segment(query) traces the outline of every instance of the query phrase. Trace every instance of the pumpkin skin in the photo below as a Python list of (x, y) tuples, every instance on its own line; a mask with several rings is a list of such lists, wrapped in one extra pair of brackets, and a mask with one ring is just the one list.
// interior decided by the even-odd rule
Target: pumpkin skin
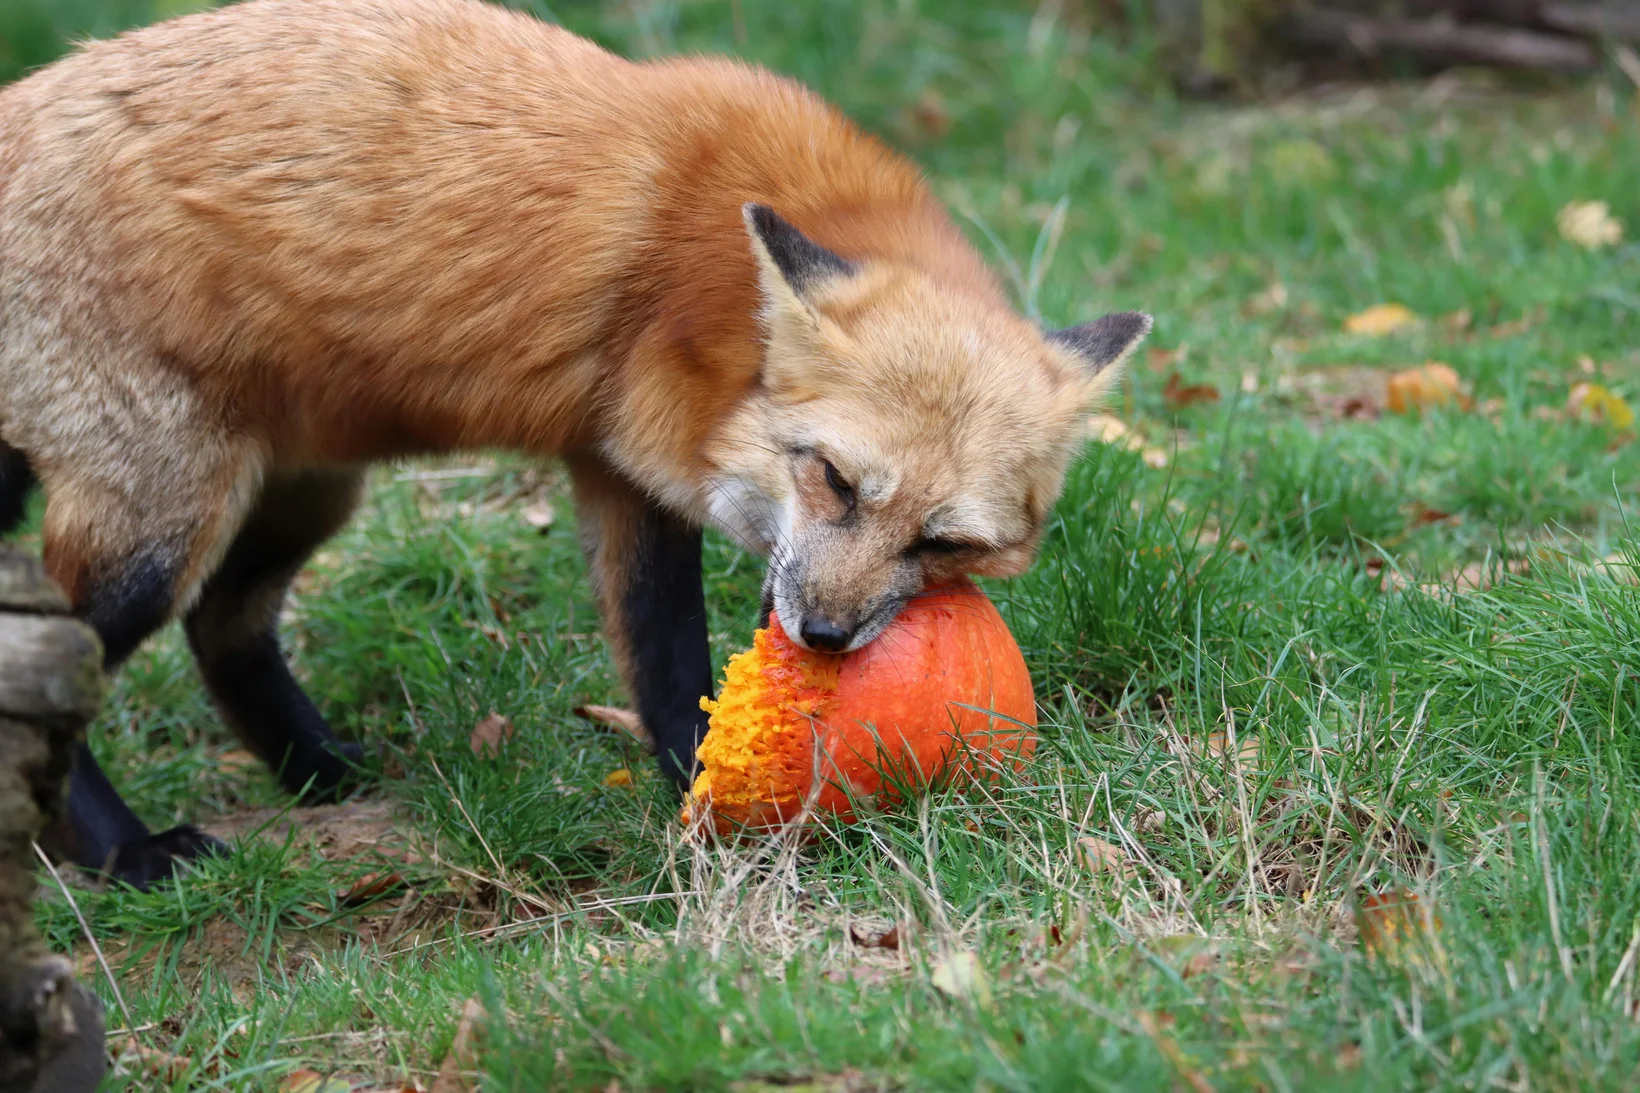
[(711, 723), (698, 753), (702, 768), (681, 815), (686, 826), (699, 816), (718, 833), (776, 828), (795, 819), (812, 795), (814, 812), (854, 820), (850, 795), (892, 805), (895, 787), (883, 781), (915, 784), (937, 776), (970, 777), (994, 772), (998, 762), (1019, 762), (1035, 752), (1035, 698), (1024, 657), (993, 603), (972, 582), (965, 582), (915, 598), (881, 636), (855, 652), (837, 655), (804, 649), (791, 642), (775, 617), (755, 635), (753, 647), (731, 658), (718, 699), (701, 699)]

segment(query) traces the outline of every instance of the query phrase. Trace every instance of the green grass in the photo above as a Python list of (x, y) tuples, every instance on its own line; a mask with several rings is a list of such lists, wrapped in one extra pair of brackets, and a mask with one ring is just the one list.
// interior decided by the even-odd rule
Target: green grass
[[(364, 803), (398, 808), (418, 861), (264, 835), (159, 893), (76, 890), (145, 1044), (191, 1060), (172, 1085), (132, 1075), (109, 1088), (274, 1089), (291, 1066), (334, 1069), (365, 1089), (436, 1072), (470, 996), (493, 1015), (480, 1044), (487, 1089), (1627, 1089), (1640, 1060), (1635, 958), (1640, 927), (1640, 604), (1633, 533), (1640, 446), (1560, 413), (1572, 383), (1594, 378), (1640, 401), (1640, 246), (1585, 251), (1558, 238), (1554, 214), (1571, 199), (1606, 199), (1631, 236), (1640, 231), (1640, 110), (1620, 81), (1529, 98), (1465, 83), (1332, 93), (1269, 107), (1184, 107), (1150, 80), (1145, 35), (1098, 34), (1027, 4), (639, 2), (534, 6), (628, 53), (729, 49), (805, 78), (922, 162), (988, 256), (1016, 272), (1021, 304), (1058, 323), (1132, 306), (1157, 314), (1155, 341), (1112, 407), (1149, 452), (1094, 444), (1073, 472), (1039, 564), (1026, 578), (991, 586), (1028, 655), (1045, 717), (1039, 758), (1011, 784), (953, 791), (800, 846), (713, 851), (682, 842), (666, 790), (647, 760), (574, 716), (580, 703), (618, 701), (559, 480), (503, 459), (439, 481), (384, 470), (362, 517), (313, 565), (288, 627), (301, 674), (339, 728), (383, 745), (384, 779)], [(123, 672), (92, 743), (145, 819), (213, 823), (286, 804), (264, 773), (239, 767), (173, 632)], [(1476, 409), (1343, 421), (1327, 407), (1330, 393), (1381, 392), (1382, 372), (1436, 359), (1470, 383)], [(717, 662), (749, 640), (760, 567), (714, 538), (707, 559)], [(1387, 952), (1362, 948), (1351, 911), (1364, 896), (1400, 886), (1416, 893), (1440, 925)], [(152, 9), (0, 0), (0, 25), (103, 32)], [(1386, 300), (1410, 305), (1425, 321), (1384, 339), (1342, 334), (1345, 316)], [(498, 758), (475, 756), (467, 734), (492, 709), (517, 726)], [(938, 970), (975, 953), (991, 999), (940, 990)], [(48, 897), (39, 916), (58, 947), (86, 951), (67, 904)], [(520, 496), (557, 496), (560, 521), (540, 536), (515, 517)], [(1166, 367), (1223, 397), (1174, 411), (1163, 396)], [(408, 883), (358, 907), (344, 897), (363, 876), (391, 867)], [(855, 925), (902, 923), (898, 951), (859, 947)], [(1080, 838), (1123, 848), (1119, 869), (1089, 866)]]

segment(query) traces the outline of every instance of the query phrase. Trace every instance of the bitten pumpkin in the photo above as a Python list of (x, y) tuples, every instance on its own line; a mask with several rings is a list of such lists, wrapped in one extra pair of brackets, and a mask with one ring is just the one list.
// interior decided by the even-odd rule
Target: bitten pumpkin
[(730, 658), (718, 699), (702, 699), (710, 729), (698, 751), (702, 768), (682, 813), (685, 824), (704, 814), (717, 832), (777, 827), (795, 818), (812, 796), (815, 813), (853, 819), (850, 796), (892, 804), (893, 787), (948, 774), (970, 776), (994, 771), (998, 761), (1018, 761), (1034, 752), (1036, 719), (1033, 690), (1022, 654), (992, 601), (972, 583), (966, 582), (915, 598), (883, 634), (860, 650), (839, 656), (804, 649), (791, 642), (776, 619), (755, 635), (753, 647)]

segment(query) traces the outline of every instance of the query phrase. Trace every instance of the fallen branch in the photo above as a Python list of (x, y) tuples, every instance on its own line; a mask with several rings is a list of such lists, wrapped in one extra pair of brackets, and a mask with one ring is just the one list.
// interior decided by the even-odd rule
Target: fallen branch
[(1596, 52), (1588, 42), (1563, 36), (1485, 24), (1461, 24), (1446, 18), (1416, 19), (1376, 18), (1313, 9), (1293, 12), (1280, 21), (1279, 32), (1294, 46), (1329, 50), (1369, 60), (1396, 54), (1430, 66), (1472, 64), (1564, 74), (1588, 73), (1596, 67)]
[(1363, 18), (1340, 13), (1311, 10), (1292, 14), (1284, 22), (1284, 31), (1295, 44), (1332, 49), (1366, 59), (1398, 54), (1429, 65), (1480, 64), (1507, 68), (1564, 73), (1584, 73), (1595, 68), (1595, 51), (1586, 42), (1531, 31), (1486, 25), (1460, 24), (1444, 19), (1413, 20)]

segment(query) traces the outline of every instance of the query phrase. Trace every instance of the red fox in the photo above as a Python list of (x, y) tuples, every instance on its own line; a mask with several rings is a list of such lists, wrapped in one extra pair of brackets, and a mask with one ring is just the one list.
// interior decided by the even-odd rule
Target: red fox
[[(701, 528), (714, 524), (769, 558), (764, 606), (800, 644), (840, 652), (871, 642), (913, 595), (962, 574), (1015, 575), (1029, 564), (1092, 405), (1152, 324), (1132, 311), (1050, 333), (1019, 315), (913, 167), (798, 84), (724, 58), (631, 63), (561, 29), (477, 0), (252, 0), (97, 42), (0, 92), (0, 531), (15, 525), (36, 479), (45, 492), (45, 563), (103, 640), (108, 671), (177, 614), (220, 714), (292, 792), (331, 797), (352, 778), (358, 746), (341, 744), (287, 670), (275, 628), (287, 586), (314, 549), (348, 520), (370, 462), (456, 450), (503, 449), (565, 461), (608, 639), (668, 776), (687, 785), (712, 688), (701, 576)], [(55, 853), (142, 888), (220, 844), (191, 825), (152, 835), (81, 748)]]

